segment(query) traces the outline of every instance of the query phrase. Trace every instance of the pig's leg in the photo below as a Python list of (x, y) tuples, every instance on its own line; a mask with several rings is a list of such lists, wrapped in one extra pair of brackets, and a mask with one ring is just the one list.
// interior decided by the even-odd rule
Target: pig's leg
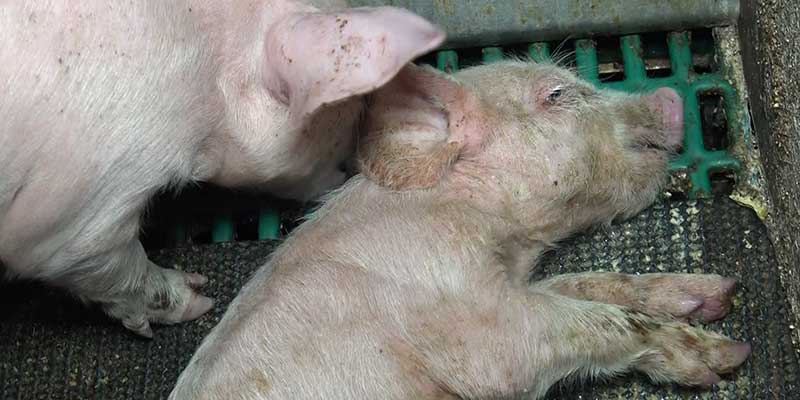
[(750, 346), (678, 321), (665, 321), (641, 312), (614, 305), (582, 301), (534, 290), (529, 298), (529, 314), (526, 319), (529, 323), (529, 333), (534, 333), (530, 346), (536, 350), (532, 357), (540, 357), (540, 361), (533, 366), (538, 370), (561, 370), (564, 377), (571, 373), (579, 376), (612, 375), (631, 370), (637, 370), (647, 375), (655, 382), (673, 382), (690, 386), (708, 386), (721, 380), (718, 374), (729, 372), (742, 363), (750, 353)]
[[(749, 355), (750, 346), (675, 320), (666, 321), (622, 306), (579, 300), (535, 288), (524, 290), (513, 287), (508, 294), (490, 297), (500, 300), (499, 309), (483, 313), (473, 305), (465, 306), (463, 317), (450, 310), (436, 317), (437, 323), (428, 323), (424, 336), (432, 339), (422, 348), (431, 349), (426, 367), (431, 373), (429, 378), (445, 392), (465, 398), (490, 398), (513, 397), (526, 392), (536, 398), (543, 396), (552, 385), (567, 377), (581, 378), (611, 376), (636, 370), (648, 375), (655, 382), (673, 382), (690, 386), (708, 386), (721, 380), (718, 374), (729, 372), (741, 364)], [(446, 338), (441, 338), (434, 327), (444, 323), (448, 325), (441, 330), (448, 332)], [(456, 314), (455, 322), (447, 320)]]
[(536, 288), (551, 290), (562, 295), (578, 299), (621, 305), (631, 309), (656, 316), (673, 317), (685, 320), (704, 322), (720, 319), (729, 312), (736, 282), (734, 279), (708, 274), (663, 274), (659, 273), (638, 275), (628, 275), (616, 273), (590, 272), (585, 273), (561, 275), (535, 283)]
[(151, 262), (147, 257), (139, 240), (133, 240), (120, 247), (102, 255), (88, 259), (68, 269), (63, 275), (51, 280), (87, 300), (100, 303), (107, 314), (122, 321), (124, 326), (138, 334), (147, 337), (152, 337), (150, 322), (170, 324), (194, 319), (206, 312), (214, 305), (212, 300), (196, 293), (195, 289), (206, 283), (206, 278), (197, 274), (162, 268)]

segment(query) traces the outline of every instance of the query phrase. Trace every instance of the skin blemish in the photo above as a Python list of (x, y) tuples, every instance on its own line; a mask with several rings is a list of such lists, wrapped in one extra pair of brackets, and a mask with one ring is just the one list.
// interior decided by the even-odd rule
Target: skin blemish
[(24, 187), (24, 185), (23, 185), (18, 188), (17, 189), (12, 197), (12, 198), (11, 202), (13, 203), (17, 198), (23, 189)]
[(272, 385), (262, 371), (254, 369), (249, 375), (252, 381), (255, 385), (259, 394), (264, 394), (268, 393), (271, 389)]

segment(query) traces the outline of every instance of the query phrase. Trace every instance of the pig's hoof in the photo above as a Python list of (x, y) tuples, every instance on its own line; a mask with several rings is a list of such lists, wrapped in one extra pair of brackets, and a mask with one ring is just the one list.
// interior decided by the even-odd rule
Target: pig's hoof
[(213, 307), (213, 300), (195, 292), (208, 281), (203, 275), (159, 268), (149, 275), (147, 283), (144, 287), (125, 297), (120, 301), (105, 303), (105, 309), (108, 314), (121, 320), (126, 328), (143, 337), (152, 338), (153, 334), (150, 323), (172, 324), (195, 319), (207, 312)]
[(751, 346), (747, 343), (734, 341), (723, 336), (679, 323), (673, 323), (662, 327), (648, 334), (645, 340), (655, 348), (644, 353), (637, 363), (638, 369), (647, 374), (656, 382), (674, 382), (688, 386), (710, 387), (721, 380), (719, 375), (731, 372), (745, 361), (751, 352)]
[(681, 320), (704, 323), (722, 318), (730, 311), (732, 299), (735, 292), (736, 282), (733, 278), (725, 278), (718, 275), (684, 274), (659, 274), (652, 276), (642, 275), (643, 283), (641, 297), (646, 306), (643, 311), (653, 314), (667, 314)]

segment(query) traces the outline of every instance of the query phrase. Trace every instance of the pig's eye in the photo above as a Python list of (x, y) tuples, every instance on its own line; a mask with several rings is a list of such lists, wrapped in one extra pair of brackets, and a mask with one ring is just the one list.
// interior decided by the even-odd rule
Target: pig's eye
[(545, 102), (550, 105), (554, 105), (558, 100), (561, 96), (563, 90), (561, 86), (558, 86), (552, 90), (547, 96), (545, 99)]

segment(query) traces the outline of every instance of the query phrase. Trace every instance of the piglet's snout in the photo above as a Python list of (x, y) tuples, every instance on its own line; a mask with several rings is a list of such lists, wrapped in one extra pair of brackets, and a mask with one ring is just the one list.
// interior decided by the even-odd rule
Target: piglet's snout
[(684, 128), (684, 110), (683, 101), (678, 93), (674, 90), (670, 88), (661, 88), (645, 98), (647, 105), (654, 113), (660, 114), (663, 119), (665, 136), (665, 147), (677, 150), (683, 144)]

